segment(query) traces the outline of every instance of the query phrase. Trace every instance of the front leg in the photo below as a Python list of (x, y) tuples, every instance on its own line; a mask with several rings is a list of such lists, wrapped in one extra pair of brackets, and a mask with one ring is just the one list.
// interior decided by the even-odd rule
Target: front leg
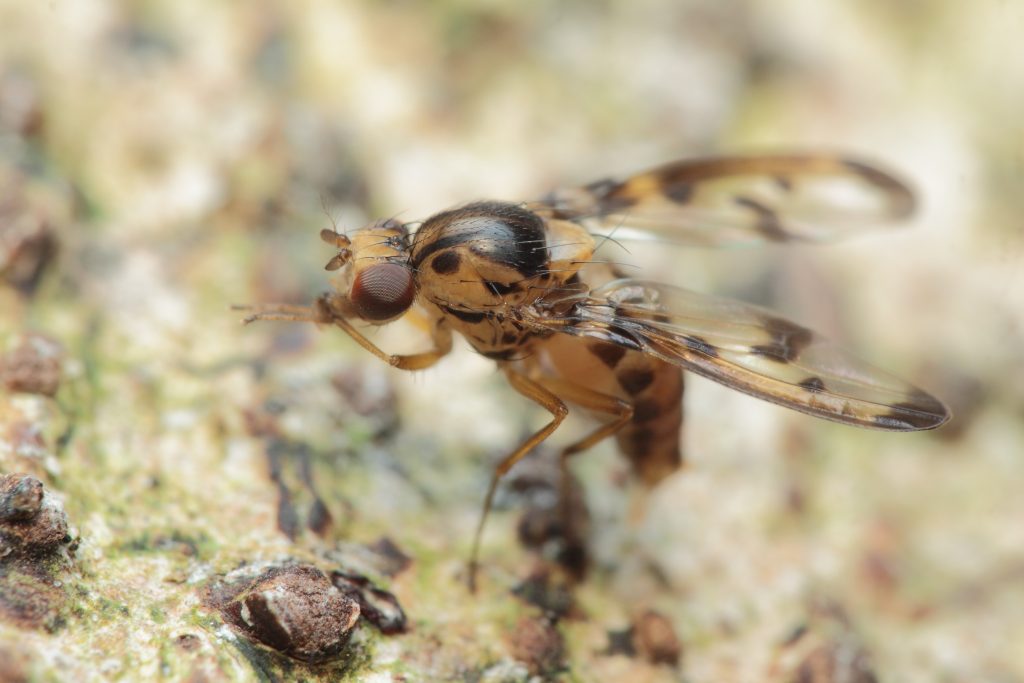
[[(313, 306), (304, 306), (284, 304), (269, 304), (261, 306), (243, 320), (243, 325), (262, 320), (275, 320), (309, 322), (321, 324), (333, 324), (341, 328), (362, 347), (391, 366), (399, 369), (413, 371), (431, 367), (452, 350), (452, 334), (442, 321), (436, 321), (429, 327), (434, 348), (425, 352), (401, 355), (387, 354), (374, 344), (348, 321), (347, 308), (343, 306), (343, 299), (334, 294), (327, 293), (320, 296)], [(251, 307), (235, 306), (234, 310), (255, 310)]]
[(346, 320), (342, 318), (335, 318), (331, 322), (342, 329), (362, 347), (393, 367), (411, 371), (424, 369), (432, 366), (451, 351), (452, 345), (452, 336), (450, 330), (442, 325), (435, 325), (431, 332), (434, 348), (429, 351), (405, 355), (387, 354), (375, 345)]

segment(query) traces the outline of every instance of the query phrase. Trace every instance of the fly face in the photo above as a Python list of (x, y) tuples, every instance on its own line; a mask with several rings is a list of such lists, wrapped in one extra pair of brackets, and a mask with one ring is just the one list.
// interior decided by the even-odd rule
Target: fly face
[(331, 230), (321, 231), (321, 239), (340, 250), (324, 267), (329, 270), (346, 269), (342, 281), (348, 293), (334, 296), (331, 303), (348, 317), (356, 316), (372, 324), (386, 324), (403, 315), (413, 304), (416, 294), (416, 283), (413, 271), (408, 266), (407, 246), (408, 236), (405, 226), (392, 219), (379, 220), (354, 232), (351, 238)]

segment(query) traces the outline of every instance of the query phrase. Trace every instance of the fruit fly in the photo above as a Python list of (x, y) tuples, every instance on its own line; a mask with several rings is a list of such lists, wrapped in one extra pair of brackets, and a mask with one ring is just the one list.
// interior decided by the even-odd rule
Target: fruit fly
[[(821, 242), (911, 215), (915, 204), (911, 190), (889, 173), (860, 161), (823, 154), (721, 157), (678, 161), (622, 179), (604, 179), (581, 187), (556, 191), (533, 202), (478, 201), (437, 213), (416, 228), (393, 219), (379, 220), (347, 235), (325, 229), (320, 236), (338, 251), (325, 268), (344, 271), (336, 290), (321, 295), (312, 306), (263, 305), (245, 319), (306, 321), (338, 326), (369, 352), (397, 369), (418, 370), (432, 366), (450, 351), (454, 332), (464, 336), (476, 351), (497, 363), (514, 390), (551, 412), (551, 420), (508, 454), (493, 471), (472, 545), (469, 584), (474, 586), (481, 536), (500, 478), (559, 427), (572, 404), (600, 419), (593, 431), (562, 449), (560, 459), (565, 500), (568, 458), (612, 436), (639, 479), (651, 486), (681, 467), (683, 369), (742, 392), (820, 418), (871, 429), (906, 431), (934, 429), (950, 419), (949, 410), (935, 397), (856, 358), (809, 329), (761, 307), (624, 275), (615, 265), (594, 257), (602, 240), (611, 234), (644, 236), (682, 244), (721, 245), (743, 242)], [(361, 333), (354, 323), (385, 325), (413, 312), (425, 318), (434, 348), (410, 355), (388, 355)]]

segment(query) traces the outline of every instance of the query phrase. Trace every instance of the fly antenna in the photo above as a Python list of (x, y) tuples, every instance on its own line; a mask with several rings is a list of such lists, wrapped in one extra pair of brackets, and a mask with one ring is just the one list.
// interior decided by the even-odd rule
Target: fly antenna
[(322, 193), (320, 193), (321, 206), (322, 210), (332, 225), (332, 229), (322, 229), (319, 234), (323, 241), (331, 245), (343, 250), (350, 246), (350, 241), (346, 234), (338, 230), (338, 225), (327, 204), (326, 196)]

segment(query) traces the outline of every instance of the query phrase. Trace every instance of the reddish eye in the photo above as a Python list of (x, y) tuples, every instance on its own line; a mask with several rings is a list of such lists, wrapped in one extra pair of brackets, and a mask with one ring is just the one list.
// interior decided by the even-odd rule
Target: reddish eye
[(397, 317), (406, 311), (412, 304), (415, 293), (415, 287), (411, 271), (404, 266), (394, 263), (383, 263), (370, 266), (358, 273), (351, 288), (350, 299), (361, 317), (367, 321), (381, 322)]

